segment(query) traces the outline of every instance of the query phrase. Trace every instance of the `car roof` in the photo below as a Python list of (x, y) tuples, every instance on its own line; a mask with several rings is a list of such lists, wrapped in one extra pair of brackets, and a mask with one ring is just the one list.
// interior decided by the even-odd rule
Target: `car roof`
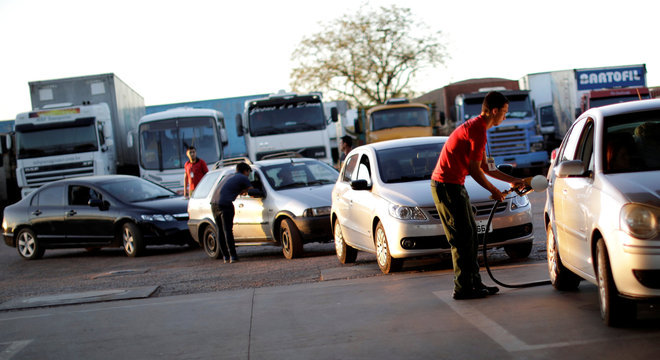
[(622, 114), (654, 110), (660, 110), (660, 99), (645, 100), (638, 100), (604, 106), (590, 109), (584, 113), (587, 115), (592, 114), (595, 115), (599, 115), (605, 117)]
[(112, 175), (105, 175), (87, 176), (70, 178), (58, 180), (48, 183), (44, 187), (53, 185), (74, 183), (81, 184), (95, 184), (108, 183), (130, 179), (142, 179), (136, 176), (128, 175), (114, 174)]
[[(414, 137), (401, 139), (397, 139), (384, 141), (363, 145), (372, 148), (376, 151), (400, 147), (411, 146), (415, 146), (419, 145), (430, 144), (443, 143), (447, 141), (448, 137), (446, 136), (428, 136), (426, 137)], [(360, 149), (358, 147), (353, 150)]]
[[(316, 159), (310, 158), (288, 157), (290, 158), (279, 158), (275, 159), (259, 160), (252, 163), (246, 161), (250, 166), (260, 168), (266, 166), (278, 165), (282, 164), (291, 163), (300, 163), (309, 162), (322, 163), (322, 161)], [(223, 166), (216, 169), (211, 170), (208, 172), (224, 172), (228, 170), (235, 170), (237, 164), (228, 164), (230, 165)]]

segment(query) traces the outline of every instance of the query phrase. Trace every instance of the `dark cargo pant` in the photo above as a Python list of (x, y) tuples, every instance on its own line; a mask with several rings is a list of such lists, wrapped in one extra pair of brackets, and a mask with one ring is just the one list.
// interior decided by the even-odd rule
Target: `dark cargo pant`
[(477, 258), (478, 254), (478, 236), (476, 223), (467, 192), (463, 185), (436, 182), (432, 180), (431, 185), (432, 195), (434, 199), (435, 205), (443, 225), (446, 237), (451, 248), (452, 259), (454, 272), (454, 290), (458, 292), (463, 291), (472, 291), (473, 287), (481, 283)]
[(218, 231), (217, 238), (221, 252), (225, 260), (229, 260), (231, 258), (237, 258), (234, 236), (233, 235), (233, 221), (235, 214), (235, 210), (233, 205), (229, 206), (214, 204), (212, 204), (212, 211)]

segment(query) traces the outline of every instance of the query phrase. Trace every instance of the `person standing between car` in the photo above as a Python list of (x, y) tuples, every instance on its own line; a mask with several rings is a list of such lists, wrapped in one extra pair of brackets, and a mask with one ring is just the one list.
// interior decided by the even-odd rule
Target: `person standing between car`
[(184, 165), (184, 184), (183, 197), (189, 198), (192, 192), (205, 174), (208, 172), (208, 167), (204, 160), (196, 157), (196, 148), (193, 146), (189, 146), (186, 152), (189, 159)]
[(245, 195), (249, 189), (253, 188), (249, 178), (251, 171), (251, 167), (245, 163), (238, 163), (236, 166), (236, 172), (223, 178), (218, 185), (211, 199), (211, 203), (212, 211), (218, 231), (216, 238), (226, 264), (228, 262), (232, 263), (238, 261), (233, 233), (233, 223), (235, 212), (233, 201), (240, 195)]
[(506, 196), (486, 178), (486, 174), (500, 180), (505, 181), (516, 187), (524, 186), (524, 180), (499, 172), (491, 158), (486, 158), (485, 153), (487, 142), (487, 130), (502, 123), (508, 111), (508, 99), (501, 93), (494, 91), (487, 94), (482, 104), (482, 110), (480, 115), (465, 122), (454, 130), (443, 147), (432, 175), (431, 188), (436, 208), (442, 222), (447, 240), (450, 244), (454, 271), (454, 287), (453, 298), (458, 300), (465, 299), (481, 298), (499, 291), (497, 287), (487, 287), (482, 283), (477, 259), (478, 251), (478, 236), (476, 223), (468, 194), (464, 186), (465, 179), (468, 174), (480, 185), (491, 192), (493, 200), (503, 201)]
[(340, 150), (339, 165), (340, 169), (347, 155), (353, 148), (353, 139), (349, 135), (345, 135), (340, 138), (339, 150)]

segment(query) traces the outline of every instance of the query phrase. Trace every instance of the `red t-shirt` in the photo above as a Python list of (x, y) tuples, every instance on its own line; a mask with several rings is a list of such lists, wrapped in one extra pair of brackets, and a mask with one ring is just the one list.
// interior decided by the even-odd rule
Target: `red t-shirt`
[(487, 138), (486, 134), (487, 128), (486, 122), (482, 116), (478, 116), (467, 121), (452, 132), (444, 146), (438, 159), (436, 166), (432, 175), (432, 179), (439, 182), (464, 185), (465, 179), (469, 172), (469, 165), (470, 161), (476, 161), (481, 162), (484, 154)]
[(185, 171), (184, 182), (189, 184), (189, 191), (192, 192), (205, 174), (209, 171), (204, 160), (198, 158), (196, 162), (194, 163), (187, 161), (184, 166)]

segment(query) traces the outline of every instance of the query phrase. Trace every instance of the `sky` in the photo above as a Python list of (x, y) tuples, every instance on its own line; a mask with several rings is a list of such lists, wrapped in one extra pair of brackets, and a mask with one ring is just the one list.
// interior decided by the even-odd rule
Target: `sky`
[[(105, 73), (114, 73), (142, 96), (146, 106), (270, 93), (290, 89), (290, 74), (294, 64), (290, 56), (304, 37), (320, 32), (323, 25), (357, 10), (364, 1), (356, 0), (310, 1), (306, 0), (185, 0), (0, 0), (0, 120), (13, 120), (18, 113), (31, 110), (28, 82)], [(440, 31), (450, 57), (441, 67), (423, 69), (413, 83), (413, 90), (421, 94), (460, 80), (483, 77), (499, 77), (517, 80), (530, 73), (578, 68), (646, 64), (648, 86), (660, 86), (660, 52), (657, 16), (660, 4), (657, 0), (641, 0), (637, 2), (577, 0), (537, 1), (533, 0), (493, 1), (486, 0), (448, 1), (408, 0), (404, 2), (385, 0), (370, 0), (367, 6), (376, 7), (394, 3), (411, 9), (415, 20), (426, 24), (430, 31)]]

